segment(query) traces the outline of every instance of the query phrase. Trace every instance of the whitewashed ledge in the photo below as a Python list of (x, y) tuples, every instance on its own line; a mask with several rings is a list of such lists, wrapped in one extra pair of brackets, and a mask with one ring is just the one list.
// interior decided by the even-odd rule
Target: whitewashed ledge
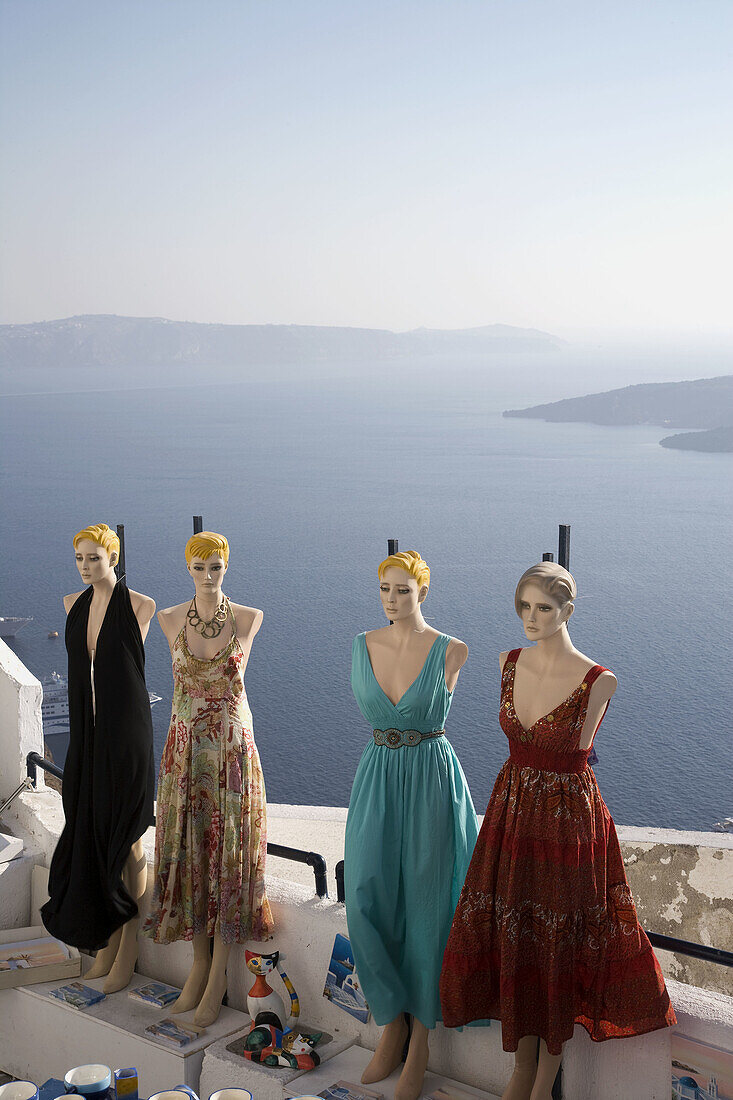
[[(335, 901), (335, 864), (342, 858), (346, 812), (344, 808), (270, 805), (268, 813), (269, 840), (324, 855), (328, 868), (329, 899), (316, 899), (311, 867), (270, 857), (267, 884), (277, 931), (266, 950), (281, 950), (287, 970), (301, 998), (305, 1022), (373, 1048), (378, 1032), (373, 1024), (361, 1025), (322, 998), (323, 986), (334, 937), (347, 932), (344, 907)], [(628, 875), (644, 926), (660, 932), (729, 949), (733, 943), (733, 835), (621, 827), (619, 833)], [(668, 1100), (670, 1085), (670, 1030), (619, 1042), (593, 1044), (579, 1027), (565, 1051), (563, 1096), (568, 1100), (616, 1100), (620, 1095), (639, 1100)], [(59, 794), (40, 784), (38, 790), (21, 794), (3, 817), (3, 830), (24, 838), (24, 856), (0, 867), (0, 927), (21, 927), (34, 922), (44, 896), (29, 889), (31, 868), (47, 867), (64, 821)], [(670, 980), (669, 987), (683, 1033), (733, 1052), (733, 1002), (729, 970), (661, 952), (660, 960)], [(0, 799), (8, 795), (25, 776), (25, 754), (31, 750), (42, 753), (39, 685), (0, 641)], [(451, 1032), (439, 1025), (431, 1039), (431, 1071), (500, 1095), (511, 1072), (513, 1058), (501, 1049), (500, 1027), (496, 1026)], [(180, 986), (189, 971), (192, 948), (185, 943), (162, 947), (141, 938), (139, 973)], [(33, 1060), (39, 1037), (28, 1033), (27, 1042), (2, 1043), (3, 1000), (12, 991), (0, 991), (0, 1045), (6, 1070), (33, 1078)], [(236, 947), (229, 966), (229, 1003), (234, 1009), (246, 1010), (246, 993), (251, 982), (242, 947)], [(145, 839), (148, 857), (152, 860), (154, 837), (150, 829)]]

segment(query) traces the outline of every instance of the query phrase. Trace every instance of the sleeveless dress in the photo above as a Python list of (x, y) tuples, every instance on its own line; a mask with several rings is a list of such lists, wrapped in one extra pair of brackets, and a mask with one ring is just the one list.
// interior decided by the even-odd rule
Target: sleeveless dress
[(519, 649), (508, 654), (502, 675), (500, 722), (510, 744), (510, 756), (497, 777), (451, 929), (441, 976), (441, 999), (446, 1026), (457, 1026), (484, 1016), (501, 1020), (504, 1050), (514, 1051), (523, 1035), (543, 1037), (551, 1054), (559, 1054), (563, 1043), (572, 1037), (574, 1024), (581, 1024), (595, 1041), (638, 1035), (676, 1023), (659, 965), (639, 922), (625, 874), (615, 827), (587, 761), (590, 751), (578, 748), (592, 684), (604, 669), (596, 664), (567, 699), (525, 731), (514, 710), (513, 687)]
[(352, 687), (361, 713), (375, 731), (363, 753), (355, 775), (346, 826), (344, 875), (347, 921), (356, 970), (375, 1022), (381, 1026), (407, 1011), (431, 1029), (440, 1017), (439, 980), (441, 961), (452, 918), (477, 835), (477, 820), (463, 772), (453, 749), (442, 732), (452, 699), (445, 682), (445, 655), (451, 637), (438, 635), (418, 676), (395, 706), (376, 683), (363, 632), (354, 639), (352, 654)]
[(209, 661), (194, 657), (188, 649), (184, 625), (172, 647), (174, 686), (171, 721), (159, 771), (153, 899), (143, 931), (159, 944), (192, 939), (195, 934), (219, 935), (225, 944), (267, 939), (274, 924), (265, 891), (266, 827), (265, 787), (243, 680), (244, 655), (235, 634), (220, 652)]
[(142, 638), (125, 583), (116, 582), (96, 642), (93, 673), (87, 646), (87, 627), (94, 586), (90, 586), (76, 600), (66, 618), (65, 641), (68, 654), (68, 687), (70, 739), (64, 770), (62, 797), (66, 822), (51, 862), (49, 881), (50, 899), (40, 911), (47, 930), (65, 943), (90, 950), (104, 947), (115, 930), (138, 914), (137, 906), (120, 878), (131, 847), (153, 822), (154, 769), (152, 720), (144, 673), (145, 659)]

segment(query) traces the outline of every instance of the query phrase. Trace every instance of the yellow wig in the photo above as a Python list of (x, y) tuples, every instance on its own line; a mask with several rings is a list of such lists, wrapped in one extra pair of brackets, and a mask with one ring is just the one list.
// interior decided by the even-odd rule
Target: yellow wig
[(229, 558), (229, 545), (227, 540), (223, 535), (209, 531), (203, 531), (192, 536), (186, 544), (185, 551), (186, 562), (190, 565), (192, 558), (197, 557), (205, 560), (214, 555), (220, 555), (227, 565)]
[(400, 568), (416, 579), (419, 587), (425, 586), (429, 587), (430, 581), (430, 569), (417, 551), (406, 551), (391, 555), (381, 562), (378, 568), (378, 576), (381, 580), (386, 570), (391, 567)]
[(79, 542), (83, 540), (88, 540), (97, 545), (101, 546), (107, 551), (108, 555), (115, 553), (119, 559), (120, 547), (120, 542), (116, 533), (106, 524), (102, 524), (92, 525), (81, 530), (73, 538), (73, 545), (75, 550), (78, 546)]

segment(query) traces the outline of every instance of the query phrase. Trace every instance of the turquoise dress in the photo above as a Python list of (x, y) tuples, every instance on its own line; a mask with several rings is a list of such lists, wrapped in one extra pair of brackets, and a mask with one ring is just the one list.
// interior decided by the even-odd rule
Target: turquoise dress
[[(348, 928), (358, 977), (376, 1024), (384, 1025), (404, 1011), (413, 1015), (431, 1029), (440, 1017), (439, 980), (444, 949), (477, 836), (477, 821), (466, 780), (454, 750), (444, 735), (421, 739), (415, 735), (442, 731), (453, 698), (445, 683), (445, 653), (452, 638), (441, 634), (436, 638), (420, 673), (395, 706), (376, 682), (363, 633), (355, 637), (352, 649), (352, 688), (362, 715), (376, 733), (366, 746), (357, 769), (351, 794), (345, 839), (345, 891)], [(402, 737), (395, 731), (410, 731)]]

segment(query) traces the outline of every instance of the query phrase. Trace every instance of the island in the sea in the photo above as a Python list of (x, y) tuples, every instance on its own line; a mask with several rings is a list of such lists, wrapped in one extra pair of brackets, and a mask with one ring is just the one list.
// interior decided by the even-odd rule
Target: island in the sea
[(518, 410), (506, 410), (504, 417), (535, 418), (553, 422), (587, 422), (605, 425), (653, 425), (668, 429), (677, 428), (698, 429), (668, 436), (660, 440), (661, 445), (672, 449), (724, 452), (733, 452), (733, 375), (691, 381), (643, 384), (563, 400)]

